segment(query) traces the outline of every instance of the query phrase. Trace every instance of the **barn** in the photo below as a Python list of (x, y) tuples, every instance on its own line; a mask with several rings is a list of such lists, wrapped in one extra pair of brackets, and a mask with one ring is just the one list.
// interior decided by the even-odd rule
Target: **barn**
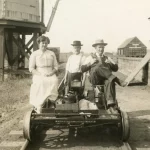
[(136, 37), (131, 37), (133, 38), (126, 39), (118, 48), (117, 52), (118, 56), (133, 57), (144, 57), (146, 55), (147, 51), (147, 47)]

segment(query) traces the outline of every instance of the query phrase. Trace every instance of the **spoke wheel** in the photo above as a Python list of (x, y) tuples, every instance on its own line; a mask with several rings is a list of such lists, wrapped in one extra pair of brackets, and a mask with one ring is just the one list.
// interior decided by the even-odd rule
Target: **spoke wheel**
[(32, 130), (31, 126), (32, 128), (31, 123), (31, 118), (33, 110), (29, 111), (25, 114), (23, 122), (23, 132), (24, 138), (30, 141), (32, 141), (32, 132), (31, 128)]
[(121, 112), (121, 128), (120, 126), (121, 130), (120, 129), (121, 133), (121, 140), (123, 141), (127, 141), (128, 140), (130, 135), (130, 131), (129, 118), (127, 113), (122, 111)]

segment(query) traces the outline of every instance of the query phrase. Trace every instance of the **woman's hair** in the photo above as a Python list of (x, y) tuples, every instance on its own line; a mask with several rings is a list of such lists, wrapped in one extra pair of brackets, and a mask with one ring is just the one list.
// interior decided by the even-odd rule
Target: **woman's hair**
[(48, 37), (41, 35), (43, 36), (39, 36), (37, 39), (37, 43), (39, 44), (40, 42), (47, 41), (48, 45), (50, 43), (50, 39)]

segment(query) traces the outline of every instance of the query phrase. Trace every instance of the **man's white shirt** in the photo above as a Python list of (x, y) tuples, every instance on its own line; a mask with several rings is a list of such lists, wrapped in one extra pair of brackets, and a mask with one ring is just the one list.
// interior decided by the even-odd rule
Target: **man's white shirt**
[(70, 73), (81, 72), (81, 66), (83, 65), (86, 58), (86, 57), (81, 54), (76, 55), (74, 54), (72, 55), (68, 58), (68, 60), (66, 66), (66, 70), (70, 72)]

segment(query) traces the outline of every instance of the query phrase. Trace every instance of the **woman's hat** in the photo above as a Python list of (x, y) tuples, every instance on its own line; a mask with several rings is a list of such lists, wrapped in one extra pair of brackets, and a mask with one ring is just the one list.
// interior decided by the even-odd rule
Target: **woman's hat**
[(101, 45), (106, 46), (107, 44), (108, 43), (104, 43), (103, 39), (99, 39), (95, 41), (95, 43), (91, 46), (95, 47), (97, 45)]
[(80, 41), (73, 41), (73, 44), (70, 45), (74, 46), (83, 46)]

